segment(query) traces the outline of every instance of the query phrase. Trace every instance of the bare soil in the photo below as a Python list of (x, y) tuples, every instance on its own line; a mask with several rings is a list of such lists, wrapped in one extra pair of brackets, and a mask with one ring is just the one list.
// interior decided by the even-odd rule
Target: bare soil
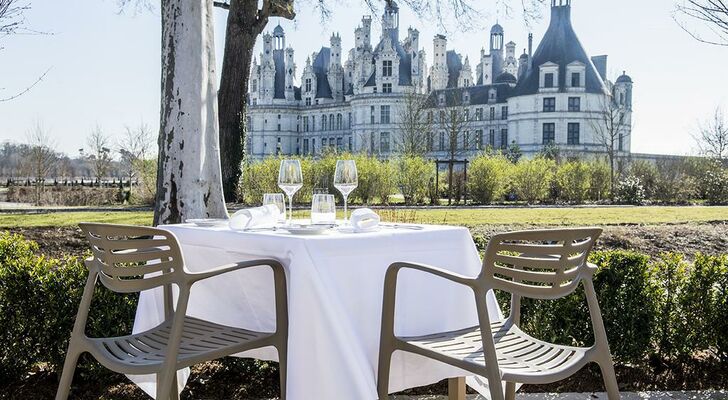
[[(694, 253), (721, 254), (728, 252), (728, 224), (723, 223), (707, 224), (644, 225), (607, 226), (598, 245), (598, 249), (619, 249), (634, 250), (654, 256), (671, 251), (685, 253), (689, 259)], [(649, 360), (642, 365), (631, 366), (627, 365), (617, 366), (617, 374), (622, 390), (630, 391), (645, 390), (684, 390), (717, 389), (728, 387), (728, 365), (708, 356), (672, 362)], [(226, 367), (216, 361), (202, 364), (195, 367), (187, 387), (182, 395), (182, 399), (256, 399), (277, 397), (278, 390), (277, 373), (260, 374), (251, 370), (248, 363), (243, 362), (237, 363), (235, 368)], [(42, 228), (17, 228), (9, 230), (39, 243), (41, 252), (50, 256), (58, 257), (68, 254), (81, 255), (87, 250), (86, 242), (79, 229), (68, 227), (46, 227)], [(149, 398), (142, 391), (120, 375), (108, 381), (89, 381), (77, 376), (74, 382), (73, 399), (142, 399)], [(58, 379), (57, 374), (41, 370), (18, 382), (0, 382), (0, 399), (49, 399), (54, 397)], [(601, 375), (597, 367), (589, 365), (571, 378), (556, 384), (525, 386), (521, 390), (527, 392), (586, 392), (603, 391)], [(409, 390), (403, 393), (411, 395), (444, 394), (448, 391), (445, 381), (434, 385)], [(510, 230), (530, 227), (483, 226), (473, 229), (473, 235), (488, 239), (495, 233)]]

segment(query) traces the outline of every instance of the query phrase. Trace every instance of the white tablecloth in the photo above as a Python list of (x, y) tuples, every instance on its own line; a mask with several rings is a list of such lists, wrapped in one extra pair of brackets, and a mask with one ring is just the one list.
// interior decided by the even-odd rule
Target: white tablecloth
[[(174, 233), (180, 242), (188, 270), (197, 272), (228, 263), (260, 258), (276, 258), (285, 265), (288, 288), (289, 314), (288, 398), (292, 400), (339, 399), (376, 400), (376, 379), (384, 276), (388, 266), (397, 260), (430, 264), (462, 274), (476, 277), (481, 267), (481, 261), (468, 230), (460, 227), (428, 226), (422, 231), (385, 228), (377, 232), (356, 234), (335, 232), (319, 236), (296, 236), (282, 232), (234, 232), (225, 227), (201, 228), (185, 225), (161, 226)], [(227, 325), (262, 331), (274, 331), (275, 319), (272, 274), (267, 267), (257, 267), (198, 282), (192, 289), (187, 315)], [(405, 270), (400, 275), (397, 298), (396, 334), (419, 335), (477, 325), (477, 317), (472, 290), (419, 272)], [(396, 352), (393, 357), (390, 392), (437, 382), (445, 378), (468, 375), (463, 371), (407, 353)], [(133, 332), (140, 332), (153, 327), (163, 321), (162, 290), (156, 289), (141, 293)], [(276, 349), (269, 348), (245, 353), (240, 356), (277, 361)], [(155, 376), (130, 376), (144, 391), (154, 395)], [(492, 319), (501, 317), (492, 292), (488, 299)], [(188, 371), (180, 371), (180, 391), (186, 382)]]

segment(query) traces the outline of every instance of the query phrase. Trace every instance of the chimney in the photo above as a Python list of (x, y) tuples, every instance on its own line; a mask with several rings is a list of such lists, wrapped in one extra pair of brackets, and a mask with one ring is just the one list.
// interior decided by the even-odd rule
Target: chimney
[(531, 33), (529, 33), (528, 40), (528, 54), (530, 59), (533, 55), (532, 53), (533, 47), (533, 34)]
[(603, 81), (607, 81), (607, 65), (608, 55), (601, 55), (592, 57), (592, 62), (593, 62), (598, 73)]

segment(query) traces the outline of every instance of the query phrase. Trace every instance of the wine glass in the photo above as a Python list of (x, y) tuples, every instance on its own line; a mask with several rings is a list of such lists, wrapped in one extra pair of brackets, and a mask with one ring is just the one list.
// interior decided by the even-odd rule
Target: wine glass
[(347, 212), (347, 207), (348, 197), (353, 190), (358, 186), (358, 175), (356, 165), (354, 160), (338, 160), (336, 166), (334, 181), (334, 186), (342, 195), (344, 199), (344, 220), (348, 221)]
[(311, 218), (311, 224), (328, 224), (335, 223), (336, 216), (335, 209), (335, 199), (333, 195), (329, 194), (314, 194), (312, 199)]
[(263, 197), (263, 205), (273, 204), (278, 208), (279, 212), (277, 219), (278, 222), (285, 222), (286, 218), (286, 211), (284, 195), (281, 193), (266, 193)]
[(292, 224), (292, 198), (295, 193), (302, 188), (303, 184), (301, 165), (299, 160), (282, 160), (281, 162), (278, 179), (278, 185), (288, 197), (289, 201), (289, 224)]

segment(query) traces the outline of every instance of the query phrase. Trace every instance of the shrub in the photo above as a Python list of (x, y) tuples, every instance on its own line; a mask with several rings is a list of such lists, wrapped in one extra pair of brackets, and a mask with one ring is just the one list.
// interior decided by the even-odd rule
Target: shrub
[(665, 202), (672, 202), (685, 203), (696, 197), (697, 192), (695, 179), (688, 174), (689, 166), (687, 162), (683, 161), (660, 161), (657, 168), (658, 174), (654, 189), (649, 196), (658, 200)]
[(707, 164), (703, 174), (699, 178), (699, 186), (703, 195), (703, 198), (711, 204), (723, 204), (728, 202), (728, 170), (722, 166), (720, 162), (716, 160), (712, 160)]
[[(7, 378), (20, 378), (38, 363), (47, 363), (52, 370), (60, 371), (66, 354), (69, 339), (88, 272), (80, 258), (74, 257), (55, 259), (37, 255), (38, 247), (34, 242), (26, 241), (22, 237), (5, 232), (0, 235), (0, 348), (0, 376)], [(97, 285), (87, 327), (88, 335), (98, 337), (115, 336), (131, 333), (136, 305), (136, 295), (117, 295)], [(82, 360), (78, 369), (83, 373), (98, 376), (104, 370)]]
[(477, 202), (482, 204), (486, 204), (502, 200), (508, 189), (508, 180), (513, 164), (505, 156), (499, 155), (492, 156), (488, 155), (482, 155), (474, 159), (470, 164), (468, 179), (468, 190), (472, 198)]
[(556, 162), (542, 158), (536, 158), (531, 160), (525, 160), (519, 161), (514, 170), (512, 180), (513, 188), (520, 199), (532, 204), (538, 201), (548, 198), (550, 186), (553, 178), (553, 172)]
[(642, 160), (636, 160), (630, 164), (629, 169), (628, 176), (637, 178), (642, 186), (644, 192), (645, 198), (655, 198), (656, 196), (659, 178), (659, 173), (657, 168), (654, 163)]
[(388, 205), (390, 196), (396, 193), (396, 188), (397, 182), (396, 175), (396, 171), (392, 163), (387, 161), (383, 161), (378, 164), (379, 167), (377, 173), (377, 184), (374, 189), (377, 196), (382, 204)]
[(410, 205), (423, 203), (428, 194), (429, 185), (435, 174), (434, 168), (434, 164), (421, 157), (415, 157), (409, 156), (400, 158), (394, 162), (394, 167), (396, 171), (396, 182), (398, 187), (404, 198), (405, 204)]
[(688, 265), (681, 254), (668, 253), (661, 255), (661, 259), (654, 267), (652, 271), (652, 280), (657, 286), (658, 302), (656, 343), (658, 347), (658, 354), (665, 357), (683, 356), (690, 352), (683, 334), (685, 333), (684, 326), (686, 316), (682, 314), (680, 302), (686, 284), (688, 269)]
[(601, 201), (609, 198), (610, 184), (610, 166), (606, 162), (600, 161), (595, 161), (590, 163), (589, 164), (589, 169), (590, 175), (589, 179), (590, 183), (589, 194), (590, 199), (594, 201)]
[(247, 163), (243, 167), (240, 184), (238, 186), (239, 200), (246, 204), (259, 204), (262, 200), (264, 193), (277, 193), (281, 191), (277, 186), (278, 173), (280, 166), (280, 159), (271, 157), (258, 162)]
[(644, 204), (645, 198), (645, 192), (639, 178), (633, 176), (629, 176), (617, 184), (616, 191), (618, 201), (624, 204), (639, 205)]
[(380, 193), (379, 188), (382, 183), (382, 162), (376, 158), (362, 154), (354, 157), (357, 165), (358, 175), (358, 188), (352, 193), (352, 197), (364, 204), (371, 204)]
[(565, 201), (578, 204), (584, 202), (588, 197), (590, 185), (590, 171), (589, 167), (586, 163), (579, 161), (572, 161), (561, 165), (557, 170), (555, 179), (560, 197)]

